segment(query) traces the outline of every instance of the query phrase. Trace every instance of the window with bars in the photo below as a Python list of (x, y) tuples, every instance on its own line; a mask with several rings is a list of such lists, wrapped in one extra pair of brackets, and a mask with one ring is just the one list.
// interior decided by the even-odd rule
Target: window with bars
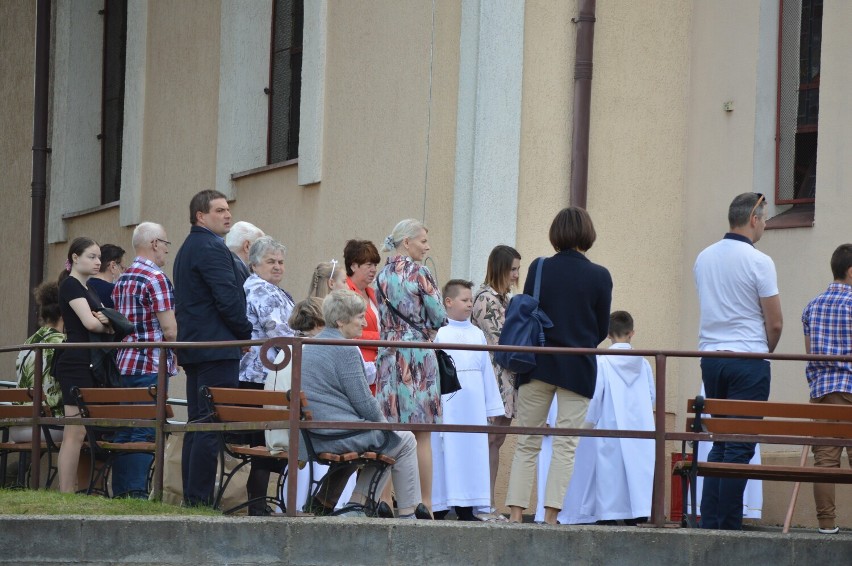
[(270, 67), (270, 85), (267, 91), (269, 99), (268, 148), (268, 163), (272, 164), (298, 158), (299, 132), (299, 122), (304, 14), (303, 0), (274, 0), (273, 11), (272, 48)]
[(776, 204), (815, 203), (816, 183), (821, 42), (823, 0), (780, 0), (778, 114), (776, 138)]
[(127, 0), (105, 0), (102, 15), (104, 27), (103, 56), (101, 133), (99, 137), (101, 144), (101, 203), (106, 204), (120, 200), (122, 147), (126, 58), (127, 20)]

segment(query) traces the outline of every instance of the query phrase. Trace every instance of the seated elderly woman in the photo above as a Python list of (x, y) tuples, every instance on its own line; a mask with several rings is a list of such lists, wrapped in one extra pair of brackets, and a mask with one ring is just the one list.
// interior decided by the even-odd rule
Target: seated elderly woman
[[(378, 404), (367, 386), (361, 354), (356, 346), (332, 346), (306, 345), (303, 352), (302, 371), (302, 388), (306, 394), (315, 421), (386, 422)], [(363, 431), (347, 437), (314, 436), (314, 447), (319, 452), (362, 452), (381, 448), (383, 453), (396, 459), (396, 463), (391, 469), (400, 518), (415, 518), (415, 510), (420, 502), (420, 481), (416, 456), (416, 442), (411, 432)], [(358, 339), (366, 323), (365, 318), (366, 304), (363, 298), (350, 290), (335, 290), (326, 297), (323, 303), (323, 316), (327, 326), (315, 338), (334, 339)], [(369, 469), (360, 474), (349, 504), (337, 515), (350, 516), (364, 516), (369, 484), (376, 471)], [(376, 491), (381, 492), (389, 478), (385, 474)], [(343, 431), (317, 431), (331, 436)]]

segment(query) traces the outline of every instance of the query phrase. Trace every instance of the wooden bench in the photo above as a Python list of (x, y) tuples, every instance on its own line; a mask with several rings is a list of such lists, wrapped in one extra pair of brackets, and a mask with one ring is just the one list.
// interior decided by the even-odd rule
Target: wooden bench
[[(256, 503), (260, 499), (285, 511), (286, 505), (283, 494), (283, 484), (287, 477), (286, 468), (288, 461), (288, 452), (272, 452), (264, 445), (250, 445), (245, 442), (247, 433), (269, 429), (266, 423), (290, 420), (289, 392), (230, 388), (220, 388), (204, 386), (200, 388), (203, 398), (207, 400), (208, 409), (216, 422), (225, 423), (256, 423), (258, 428), (241, 433), (224, 431), (219, 435), (221, 450), (219, 477), (219, 486), (214, 498), (214, 508), (219, 509), (227, 487), (239, 470), (248, 465), (263, 463), (265, 465), (271, 464), (271, 471), (278, 474), (275, 495), (247, 500), (222, 512), (230, 514)], [(306, 404), (303, 392), (300, 397), (300, 419), (311, 420), (310, 412), (302, 410)], [(225, 465), (225, 455), (232, 457), (238, 461), (237, 465), (228, 470)]]
[[(808, 446), (816, 444), (831, 445), (839, 439), (849, 445), (852, 440), (852, 405), (835, 405), (713, 399), (698, 397), (687, 402), (687, 431), (697, 433), (759, 435), (761, 443), (786, 444)], [(683, 526), (696, 526), (697, 476), (750, 479), (773, 481), (852, 484), (852, 468), (819, 468), (811, 466), (781, 466), (697, 461), (699, 441), (692, 441), (692, 461), (686, 461), (687, 441), (682, 444), (682, 461), (674, 464), (673, 474), (680, 476), (683, 494), (689, 493), (689, 500), (683, 499)], [(691, 501), (692, 515), (686, 512)], [(734, 440), (741, 442), (751, 440)]]
[[(380, 470), (371, 483), (370, 497), (375, 500), (375, 491), (382, 474), (390, 466), (395, 465), (395, 460), (379, 451), (353, 452), (338, 454), (325, 452), (317, 453), (313, 447), (313, 440), (330, 437), (344, 438), (360, 434), (364, 431), (352, 431), (329, 434), (319, 431), (301, 429), (302, 437), (308, 457), (308, 463), (317, 463), (329, 466), (329, 470), (325, 477), (316, 480), (313, 475), (313, 466), (308, 466), (310, 477), (310, 490), (302, 510), (317, 514), (331, 514), (339, 492), (348, 477), (358, 469), (367, 466), (376, 466)], [(290, 400), (289, 392), (223, 388), (201, 387), (201, 392), (215, 421), (223, 423), (258, 423), (257, 431), (272, 429), (268, 424), (275, 421), (288, 421), (290, 416), (289, 404)], [(286, 510), (282, 484), (287, 476), (288, 453), (273, 453), (265, 446), (248, 446), (235, 440), (230, 432), (223, 431), (221, 435), (222, 454), (226, 454), (240, 461), (232, 470), (226, 471), (224, 458), (220, 458), (220, 487), (214, 499), (214, 507), (218, 508), (225, 490), (236, 472), (243, 467), (259, 459), (272, 459), (279, 462), (279, 476), (274, 497), (266, 496), (266, 501)], [(300, 420), (312, 421), (312, 413), (306, 409), (309, 404), (303, 391), (299, 393)], [(312, 504), (318, 496), (321, 502), (328, 502), (331, 508), (318, 508)], [(247, 501), (224, 512), (231, 513), (249, 505), (253, 501)], [(322, 492), (333, 485), (332, 493)], [(374, 514), (376, 509), (368, 505)], [(335, 483), (331, 479), (342, 480)]]
[[(101, 419), (128, 419), (136, 421), (132, 426), (140, 428), (153, 428), (157, 415), (156, 398), (157, 394), (156, 385), (147, 387), (131, 388), (72, 388), (72, 394), (75, 398), (82, 418)], [(119, 443), (111, 441), (111, 435), (123, 428), (105, 424), (97, 423), (86, 426), (87, 445), (92, 461), (90, 472), (89, 484), (85, 492), (89, 494), (98, 494), (110, 497), (108, 485), (111, 471), (117, 457), (128, 454), (139, 453), (154, 455), (156, 444), (152, 441)], [(171, 406), (166, 405), (166, 418), (173, 418), (173, 413)], [(150, 492), (151, 469), (148, 478)]]
[[(32, 426), (25, 419), (31, 419), (33, 415), (33, 392), (31, 388), (9, 388), (0, 390), (0, 442), (0, 485), (4, 485), (6, 476), (8, 456), (12, 454), (18, 454), (20, 458), (31, 457), (33, 446), (32, 442), (11, 442), (9, 438), (9, 428), (13, 426)], [(41, 425), (41, 433), (44, 439), (41, 443), (41, 450), (42, 456), (46, 455), (48, 460), (48, 471), (46, 487), (50, 487), (57, 473), (57, 468), (53, 461), (53, 455), (58, 453), (60, 442), (54, 442), (49, 430), (60, 430), (61, 427)], [(19, 473), (15, 487), (26, 487), (29, 483), (30, 467), (24, 462), (19, 462)], [(43, 394), (40, 417), (53, 417), (52, 410), (45, 400)]]
[(340, 453), (317, 452), (314, 446), (315, 441), (350, 438), (366, 431), (358, 430), (333, 433), (316, 430), (302, 429), (302, 435), (309, 462), (328, 466), (328, 471), (322, 478), (316, 479), (313, 474), (313, 466), (310, 466), (310, 485), (308, 501), (305, 510), (317, 515), (335, 515), (333, 508), (350, 476), (357, 471), (367, 468), (375, 468), (376, 472), (369, 483), (365, 510), (366, 516), (377, 517), (378, 497), (378, 486), (384, 474), (396, 463), (395, 459), (382, 453), (391, 435), (391, 431), (383, 431), (385, 440), (383, 445), (369, 451)]

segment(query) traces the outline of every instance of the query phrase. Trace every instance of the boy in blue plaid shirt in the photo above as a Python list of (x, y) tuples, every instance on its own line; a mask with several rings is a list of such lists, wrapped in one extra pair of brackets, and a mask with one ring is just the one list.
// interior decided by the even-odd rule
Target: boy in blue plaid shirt
[[(834, 252), (831, 259), (831, 267), (834, 279), (827, 290), (808, 303), (802, 315), (806, 352), (810, 354), (852, 355), (852, 244), (842, 244)], [(812, 361), (807, 363), (806, 374), (810, 390), (810, 402), (828, 404), (852, 404), (852, 364), (845, 362)], [(814, 495), (820, 534), (837, 534), (834, 484), (813, 483)], [(814, 467), (839, 468), (843, 447), (813, 446)]]

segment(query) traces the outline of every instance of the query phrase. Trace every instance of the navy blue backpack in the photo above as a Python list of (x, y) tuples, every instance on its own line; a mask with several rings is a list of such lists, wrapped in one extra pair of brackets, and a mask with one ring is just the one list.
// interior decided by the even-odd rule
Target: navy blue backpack
[[(545, 342), (544, 329), (553, 327), (552, 321), (541, 309), (539, 305), (539, 297), (543, 262), (544, 258), (539, 258), (535, 274), (534, 295), (519, 294), (512, 298), (506, 311), (506, 316), (499, 340), (499, 345), (516, 346), (544, 346)], [(527, 352), (506, 352), (502, 351), (494, 353), (494, 359), (497, 364), (515, 373), (520, 374), (528, 373), (536, 367), (535, 353)]]

